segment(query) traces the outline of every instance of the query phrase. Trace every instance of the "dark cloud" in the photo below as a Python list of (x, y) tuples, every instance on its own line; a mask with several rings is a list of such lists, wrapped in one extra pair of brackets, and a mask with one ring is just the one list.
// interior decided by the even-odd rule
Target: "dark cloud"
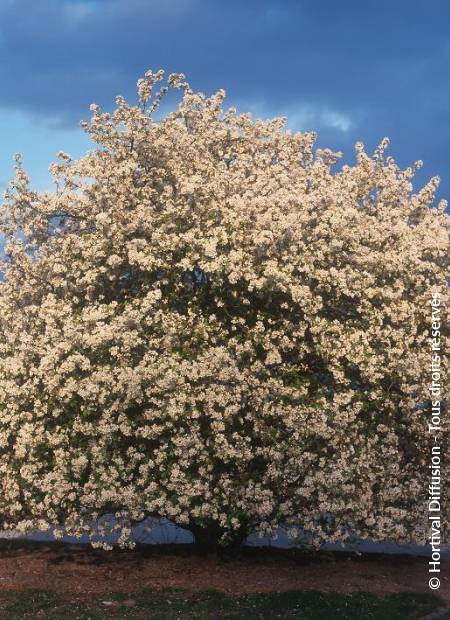
[(0, 7), (0, 107), (11, 107), (73, 125), (87, 114), (91, 100), (110, 108), (116, 93), (134, 97), (135, 80), (149, 67), (185, 72), (194, 88), (209, 92), (224, 86), (231, 101), (271, 115), (288, 113), (297, 118), (303, 127), (320, 131), (320, 142), (352, 154), (355, 140), (364, 140), (372, 149), (385, 134), (391, 136), (393, 154), (404, 166), (420, 158), (426, 162), (424, 177), (439, 174), (444, 178), (444, 193), (450, 196), (450, 79), (450, 5), (443, 0), (396, 2), (381, 0), (374, 2), (297, 1), (189, 0), (100, 0), (96, 2), (59, 0), (4, 0)]

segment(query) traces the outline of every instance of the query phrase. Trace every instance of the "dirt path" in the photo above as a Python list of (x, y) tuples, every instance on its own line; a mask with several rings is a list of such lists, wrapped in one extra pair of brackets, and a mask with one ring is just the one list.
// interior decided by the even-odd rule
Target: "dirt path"
[[(298, 553), (257, 550), (246, 550), (240, 559), (228, 560), (195, 556), (190, 548), (145, 549), (129, 552), (105, 552), (75, 545), (20, 543), (13, 541), (9, 550), (6, 544), (0, 544), (0, 590), (42, 589), (85, 596), (115, 592), (135, 592), (143, 589), (184, 588), (190, 590), (215, 589), (235, 594), (257, 592), (282, 591), (293, 589), (315, 589), (325, 591), (348, 592), (362, 591), (377, 594), (401, 592), (429, 592), (427, 559), (407, 556), (365, 555), (359, 557), (344, 553), (323, 553), (312, 555)], [(441, 588), (435, 592), (450, 605), (450, 563), (447, 559), (442, 565)]]

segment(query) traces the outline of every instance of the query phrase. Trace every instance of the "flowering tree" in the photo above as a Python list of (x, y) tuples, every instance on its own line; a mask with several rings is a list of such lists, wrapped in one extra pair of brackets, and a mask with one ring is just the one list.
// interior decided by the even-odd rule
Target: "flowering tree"
[[(0, 292), (0, 526), (26, 532), (59, 524), (67, 534), (98, 536), (94, 523), (102, 515), (115, 513), (120, 545), (132, 545), (131, 524), (150, 516), (165, 517), (191, 530), (201, 544), (241, 542), (250, 531), (271, 532), (278, 523), (300, 528), (317, 543), (355, 536), (423, 542), (427, 532), (426, 507), (430, 442), (426, 431), (430, 358), (429, 337), (431, 291), (445, 291), (446, 204), (432, 207), (437, 178), (414, 195), (411, 182), (415, 167), (402, 170), (385, 154), (386, 139), (370, 157), (358, 143), (356, 165), (333, 169), (341, 154), (314, 148), (315, 135), (285, 130), (285, 119), (253, 120), (250, 115), (222, 109), (223, 90), (208, 98), (192, 91), (182, 75), (170, 75), (166, 85), (153, 93), (164, 72), (148, 73), (138, 82), (139, 104), (130, 107), (121, 96), (112, 115), (92, 105), (92, 120), (82, 125), (97, 146), (78, 161), (61, 152), (51, 169), (56, 185), (55, 192), (35, 193), (18, 157), (15, 178), (5, 195), (0, 227), (7, 239)], [(168, 88), (181, 91), (180, 107), (157, 122), (153, 116)]]

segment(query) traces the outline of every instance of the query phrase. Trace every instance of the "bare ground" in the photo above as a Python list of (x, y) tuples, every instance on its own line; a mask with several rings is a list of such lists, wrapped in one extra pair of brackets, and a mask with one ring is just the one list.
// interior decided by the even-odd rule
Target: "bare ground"
[[(239, 558), (229, 559), (195, 555), (191, 546), (153, 547), (139, 547), (133, 551), (117, 551), (109, 552), (94, 550), (87, 546), (52, 543), (40, 543), (13, 540), (0, 542), (0, 591), (10, 591), (38, 589), (73, 595), (80, 598), (116, 592), (137, 592), (145, 588), (155, 590), (170, 588), (181, 588), (191, 591), (213, 589), (234, 594), (310, 589), (340, 592), (369, 592), (378, 595), (401, 592), (430, 592), (428, 584), (428, 559), (424, 557), (392, 556), (377, 554), (358, 555), (346, 553), (284, 551), (257, 549), (244, 549)], [(434, 592), (450, 606), (450, 560), (442, 563), (441, 588)]]

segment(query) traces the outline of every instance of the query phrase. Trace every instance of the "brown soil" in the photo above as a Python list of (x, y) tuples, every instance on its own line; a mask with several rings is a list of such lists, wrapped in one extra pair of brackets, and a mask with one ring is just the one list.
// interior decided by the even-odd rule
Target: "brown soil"
[[(134, 592), (144, 589), (184, 588), (191, 591), (215, 589), (234, 594), (256, 592), (281, 591), (293, 589), (313, 589), (325, 591), (348, 592), (361, 591), (382, 594), (401, 592), (429, 592), (428, 559), (424, 557), (393, 556), (369, 554), (359, 556), (346, 553), (306, 553), (269, 550), (246, 549), (239, 559), (228, 560), (194, 555), (190, 547), (142, 548), (132, 551), (105, 552), (78, 545), (35, 543), (13, 541), (0, 544), (0, 591), (32, 589), (50, 590), (82, 597), (115, 592)], [(445, 560), (441, 567), (441, 587), (435, 593), (450, 604), (450, 560)]]

